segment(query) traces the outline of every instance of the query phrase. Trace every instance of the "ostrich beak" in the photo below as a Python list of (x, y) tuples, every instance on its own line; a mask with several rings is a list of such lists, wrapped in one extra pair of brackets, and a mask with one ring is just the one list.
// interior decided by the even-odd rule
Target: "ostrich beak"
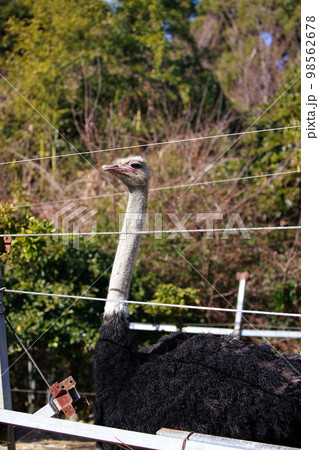
[(135, 170), (128, 166), (123, 164), (113, 164), (109, 165), (104, 165), (102, 166), (102, 170), (107, 171), (109, 171), (113, 173), (126, 173), (128, 172), (133, 173), (137, 172)]
[(115, 170), (118, 166), (117, 164), (113, 164), (111, 165), (104, 165), (102, 166), (102, 170), (106, 171), (110, 171)]

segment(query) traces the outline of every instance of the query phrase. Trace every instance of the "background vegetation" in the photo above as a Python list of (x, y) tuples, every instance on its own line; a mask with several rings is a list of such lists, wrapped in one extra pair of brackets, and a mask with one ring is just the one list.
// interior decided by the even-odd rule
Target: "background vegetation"
[[(1, 166), (1, 233), (52, 232), (52, 217), (74, 198), (95, 197), (75, 200), (77, 204), (95, 210), (98, 230), (118, 230), (118, 213), (125, 210), (126, 198), (117, 194), (113, 186), (122, 193), (124, 187), (98, 172), (101, 165), (128, 154), (128, 150), (92, 153), (96, 150), (142, 144), (135, 152), (146, 156), (153, 173), (152, 188), (300, 170), (300, 133), (298, 128), (231, 137), (152, 146), (148, 143), (237, 132), (300, 125), (299, 45), (300, 41), (300, 5), (298, 0), (165, 0), (106, 2), (99, 0), (0, 0), (0, 125), (2, 162), (87, 151), (82, 157), (49, 158)], [(292, 312), (300, 312), (300, 234), (295, 231), (253, 233), (247, 241), (238, 233), (225, 239), (218, 233), (210, 240), (200, 232), (187, 241), (182, 235), (171, 239), (143, 238), (132, 283), (130, 299), (227, 307), (225, 300), (235, 307), (237, 290), (236, 271), (250, 272), (246, 298), (246, 308)], [(8, 317), (38, 362), (50, 382), (59, 381), (72, 373), (82, 391), (92, 392), (91, 362), (103, 305), (99, 302), (65, 300), (8, 293), (5, 298)], [(163, 228), (174, 228), (168, 214), (174, 213), (179, 219), (189, 212), (188, 228), (202, 228), (206, 223), (195, 220), (197, 212), (221, 212), (224, 218), (214, 222), (217, 227), (225, 227), (233, 214), (238, 213), (246, 226), (300, 225), (300, 174), (197, 185), (188, 190), (181, 188), (152, 191), (149, 204), (150, 226), (154, 228), (155, 213), (163, 213)], [(78, 249), (72, 243), (48, 238), (13, 239), (12, 254), (1, 256), (5, 287), (12, 289), (105, 297), (117, 239), (109, 235), (81, 241)], [(131, 307), (132, 320), (159, 323), (192, 323), (232, 325), (235, 316), (220, 312), (178, 312), (161, 308)], [(46, 388), (32, 371), (13, 337), (8, 333), (13, 388), (21, 389), (36, 385), (39, 390)], [(255, 328), (298, 328), (300, 322), (290, 319), (248, 316)], [(299, 351), (299, 342), (282, 339), (272, 343), (281, 351)], [(135, 332), (136, 345), (148, 343), (159, 337), (155, 334)], [(14, 409), (28, 408), (25, 394), (15, 393)], [(217, 290), (212, 289), (180, 256), (179, 251)], [(29, 408), (42, 406), (46, 399), (38, 395), (34, 403)]]

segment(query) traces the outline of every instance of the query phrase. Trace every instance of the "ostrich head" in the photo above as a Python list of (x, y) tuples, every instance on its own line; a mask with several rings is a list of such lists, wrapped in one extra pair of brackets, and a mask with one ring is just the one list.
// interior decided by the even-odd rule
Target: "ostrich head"
[(151, 173), (144, 158), (140, 156), (130, 156), (130, 157), (119, 159), (113, 164), (109, 165), (103, 165), (102, 170), (110, 172), (114, 174), (129, 188), (134, 188), (143, 187), (147, 186)]

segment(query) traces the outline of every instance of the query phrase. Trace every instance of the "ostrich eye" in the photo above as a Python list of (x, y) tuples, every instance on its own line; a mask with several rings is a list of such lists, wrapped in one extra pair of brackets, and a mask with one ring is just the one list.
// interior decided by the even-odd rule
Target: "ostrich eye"
[(133, 162), (129, 165), (133, 168), (135, 169), (139, 169), (142, 168), (142, 164), (138, 162)]

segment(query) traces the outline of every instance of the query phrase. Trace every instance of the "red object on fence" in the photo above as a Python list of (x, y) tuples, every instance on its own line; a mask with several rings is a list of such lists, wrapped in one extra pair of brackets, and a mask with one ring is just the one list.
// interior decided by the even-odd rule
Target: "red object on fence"
[(2, 236), (4, 237), (0, 237), (0, 254), (6, 253), (10, 253), (11, 249), (11, 243), (12, 239), (11, 236)]
[(50, 388), (50, 392), (54, 400), (53, 401), (58, 410), (63, 412), (66, 417), (69, 418), (78, 411), (89, 405), (85, 397), (81, 397), (75, 387), (76, 383), (71, 375), (60, 383), (56, 382)]

